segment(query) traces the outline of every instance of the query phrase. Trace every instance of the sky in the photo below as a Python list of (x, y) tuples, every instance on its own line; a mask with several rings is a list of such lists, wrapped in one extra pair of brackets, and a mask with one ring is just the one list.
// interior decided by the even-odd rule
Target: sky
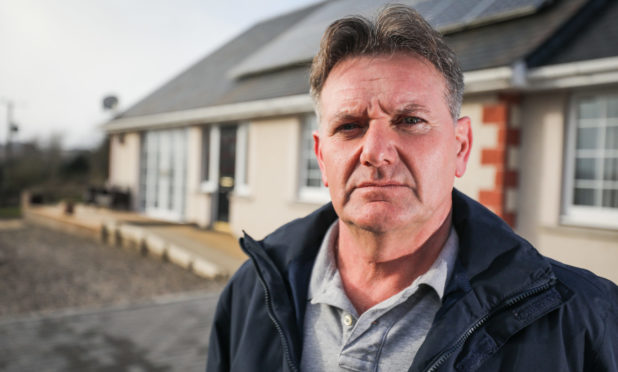
[(20, 128), (12, 140), (48, 142), (52, 137), (61, 138), (63, 148), (90, 148), (99, 144), (103, 137), (101, 125), (111, 118), (111, 112), (102, 110), (102, 99), (109, 94), (119, 97), (119, 110), (126, 109), (203, 57), (259, 21), (315, 3), (319, 0), (236, 0), (227, 2), (214, 0), (0, 0), (0, 143), (7, 143), (7, 103), (13, 103), (13, 121)]

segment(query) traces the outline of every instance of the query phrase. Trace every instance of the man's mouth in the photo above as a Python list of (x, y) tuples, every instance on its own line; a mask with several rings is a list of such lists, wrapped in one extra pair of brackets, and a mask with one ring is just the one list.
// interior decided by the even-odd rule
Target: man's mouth
[(407, 187), (407, 186), (403, 184), (398, 182), (390, 181), (380, 182), (373, 181), (369, 182), (364, 182), (359, 184), (354, 188), (372, 188), (374, 187), (378, 188), (399, 187)]

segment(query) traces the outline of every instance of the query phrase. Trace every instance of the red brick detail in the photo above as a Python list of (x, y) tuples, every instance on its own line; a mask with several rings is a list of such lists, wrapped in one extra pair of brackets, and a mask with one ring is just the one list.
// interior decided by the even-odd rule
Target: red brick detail
[(492, 187), (479, 191), (479, 202), (487, 207), (499, 216), (503, 218), (509, 225), (515, 226), (516, 220), (516, 211), (506, 211), (506, 196), (507, 190), (517, 188), (518, 182), (518, 171), (507, 169), (508, 152), (506, 151), (511, 147), (518, 147), (520, 143), (520, 130), (517, 128), (509, 128), (509, 107), (513, 104), (518, 104), (521, 98), (519, 95), (501, 95), (499, 103), (483, 106), (482, 121), (483, 125), (492, 125), (497, 127), (497, 140), (495, 147), (485, 148), (481, 148), (481, 164), (493, 168), (495, 172), (495, 177)]
[(479, 202), (486, 206), (490, 206), (496, 210), (502, 211), (502, 207), (504, 196), (503, 191), (487, 190), (480, 190), (479, 195)]
[(507, 130), (506, 141), (507, 145), (518, 147), (520, 144), (520, 130), (515, 128), (510, 128)]
[(515, 105), (520, 104), (522, 100), (521, 95), (522, 94), (516, 93), (500, 93), (498, 96), (499, 101), (502, 102)]
[(510, 170), (496, 169), (494, 184), (495, 190), (499, 190), (511, 188), (516, 188), (518, 185), (518, 170)]
[(483, 124), (496, 124), (506, 126), (508, 119), (508, 106), (505, 104), (497, 104), (493, 105), (487, 105), (483, 107), (482, 120)]
[(494, 181), (494, 186), (495, 190), (502, 190), (502, 188), (504, 184), (504, 174), (505, 172), (500, 168), (502, 167), (496, 167), (496, 171)]
[(509, 170), (505, 172), (504, 173), (504, 186), (507, 188), (516, 188), (518, 185), (518, 171), (514, 170)]
[(481, 165), (488, 165), (503, 166), (505, 162), (505, 157), (506, 153), (503, 147), (502, 149), (481, 149)]

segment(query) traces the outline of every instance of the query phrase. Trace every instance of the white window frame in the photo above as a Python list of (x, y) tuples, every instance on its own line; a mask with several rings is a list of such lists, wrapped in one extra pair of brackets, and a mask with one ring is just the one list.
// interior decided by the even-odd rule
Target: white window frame
[(236, 152), (235, 179), (234, 194), (240, 196), (248, 196), (251, 194), (248, 180), (249, 174), (249, 160), (248, 156), (249, 152), (249, 123), (243, 122), (245, 123), (239, 123), (236, 138)]
[[(141, 210), (146, 214), (153, 217), (182, 223), (185, 217), (186, 188), (188, 131), (185, 127), (175, 129), (165, 129), (148, 131), (143, 133), (141, 142), (143, 147), (141, 151), (140, 166), (141, 192)], [(162, 179), (162, 172), (169, 175), (169, 179)], [(164, 171), (161, 166), (164, 162), (167, 167)]]
[[(577, 118), (577, 113), (579, 102), (585, 97), (597, 97), (602, 98), (610, 96), (618, 95), (618, 91), (614, 89), (589, 92), (584, 92), (575, 94), (571, 97), (569, 111), (567, 126), (567, 139), (565, 155), (565, 163), (563, 199), (563, 210), (560, 220), (562, 224), (569, 225), (613, 229), (618, 229), (618, 208), (613, 208), (598, 206), (586, 206), (576, 205), (573, 203), (575, 183), (576, 148), (578, 123)], [(607, 118), (607, 113), (600, 120), (604, 121), (604, 126), (608, 127)], [(618, 181), (605, 181), (591, 180), (590, 183), (605, 182), (618, 182)], [(608, 151), (603, 148), (600, 151)]]
[[(330, 196), (327, 186), (326, 188), (320, 179), (320, 186), (307, 186), (308, 169), (306, 167), (308, 157), (315, 157), (312, 145), (310, 149), (305, 148), (307, 143), (313, 143), (312, 134), (314, 130), (308, 131), (305, 129), (312, 119), (317, 126), (317, 119), (314, 113), (304, 115), (301, 119), (299, 142), (299, 153), (298, 166), (299, 166), (298, 179), (299, 184), (298, 191), (298, 197), (300, 201), (312, 203), (325, 203), (330, 201)], [(307, 134), (312, 137), (307, 140), (304, 136)]]
[[(209, 138), (209, 142), (207, 151), (209, 151), (209, 159), (208, 175), (206, 179), (202, 179), (200, 190), (205, 193), (213, 193), (217, 191), (218, 187), (219, 165), (220, 131), (219, 125), (210, 125), (203, 128), (202, 130), (210, 130)], [(204, 160), (202, 156), (202, 161)]]
[[(237, 123), (235, 166), (234, 194), (241, 196), (246, 196), (250, 195), (250, 188), (248, 182), (248, 149), (249, 123)], [(207, 125), (201, 130), (206, 131), (210, 131), (208, 148), (205, 150), (209, 152), (209, 156), (208, 177), (202, 176), (202, 180), (200, 186), (200, 190), (205, 193), (215, 193), (218, 189), (220, 151), (220, 140), (221, 126), (226, 124)], [(204, 157), (202, 154), (202, 162)]]

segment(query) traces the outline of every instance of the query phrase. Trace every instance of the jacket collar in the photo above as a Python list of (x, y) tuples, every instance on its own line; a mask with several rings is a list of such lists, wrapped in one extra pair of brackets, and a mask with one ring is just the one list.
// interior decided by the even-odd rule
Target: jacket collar
[(298, 366), (302, 350), (302, 333), (308, 290), (312, 268), (324, 235), (337, 216), (331, 204), (329, 203), (303, 218), (292, 221), (284, 225), (261, 241), (256, 241), (246, 234), (241, 240), (241, 246), (253, 261), (266, 286), (278, 319), (281, 323), (286, 325), (286, 332), (287, 342), (290, 346), (291, 352)]
[[(471, 325), (476, 323), (481, 319), (497, 313), (510, 300), (533, 289), (552, 284), (556, 280), (549, 261), (542, 256), (526, 241), (514, 233), (507, 224), (484, 207), (456, 190), (453, 190), (453, 224), (459, 236), (459, 254), (453, 274), (447, 286), (446, 295), (430, 331), (418, 352), (410, 371), (424, 370), (439, 355), (455, 345), (458, 339), (472, 330)], [(503, 321), (498, 328), (501, 338), (506, 339), (525, 326), (524, 322)], [(546, 302), (535, 310), (538, 316), (559, 306), (563, 300)], [(530, 318), (527, 322), (535, 320)]]
[(513, 232), (507, 224), (480, 204), (454, 189), (453, 194), (453, 224), (459, 236), (459, 248), (458, 263), (455, 278), (460, 279), (451, 282), (449, 289), (464, 289), (468, 286), (474, 289), (480, 303), (489, 308), (494, 307), (503, 300), (527, 288), (555, 279), (549, 261), (545, 258), (527, 241)]

